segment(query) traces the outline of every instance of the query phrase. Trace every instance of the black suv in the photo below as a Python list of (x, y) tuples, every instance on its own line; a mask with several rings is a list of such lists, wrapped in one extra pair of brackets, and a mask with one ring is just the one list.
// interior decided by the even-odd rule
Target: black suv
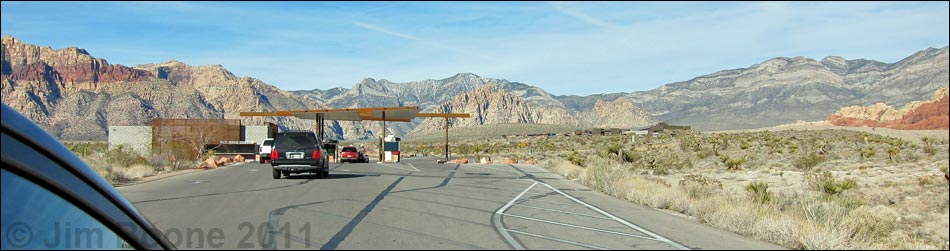
[(288, 176), (292, 173), (309, 173), (316, 174), (318, 178), (324, 178), (329, 175), (328, 158), (322, 146), (317, 139), (315, 133), (308, 131), (301, 131), (297, 132), (283, 132), (279, 133), (275, 136), (270, 155), (270, 161), (273, 168), (273, 179), (280, 179), (281, 175)]

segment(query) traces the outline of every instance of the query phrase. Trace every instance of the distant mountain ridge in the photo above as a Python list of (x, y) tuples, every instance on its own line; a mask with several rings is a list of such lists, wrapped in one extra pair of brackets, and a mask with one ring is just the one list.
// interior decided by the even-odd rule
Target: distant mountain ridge
[[(745, 68), (722, 71), (685, 81), (665, 85), (651, 91), (601, 94), (585, 96), (557, 96), (531, 85), (499, 79), (486, 78), (470, 73), (462, 73), (443, 79), (433, 79), (403, 83), (367, 78), (349, 88), (285, 91), (254, 78), (236, 76), (220, 65), (192, 66), (176, 61), (130, 67), (110, 64), (105, 60), (93, 57), (83, 49), (73, 47), (56, 50), (24, 43), (9, 36), (3, 38), (2, 83), (2, 101), (35, 121), (57, 137), (69, 140), (105, 140), (107, 125), (147, 125), (152, 118), (237, 118), (250, 125), (273, 121), (285, 129), (313, 129), (313, 122), (289, 117), (239, 117), (238, 112), (250, 111), (391, 106), (418, 106), (425, 112), (456, 112), (473, 114), (473, 118), (455, 121), (452, 127), (498, 123), (532, 123), (566, 125), (580, 128), (601, 127), (638, 127), (661, 121), (692, 126), (698, 129), (736, 129), (777, 125), (790, 121), (822, 119), (842, 107), (883, 102), (894, 105), (925, 99), (947, 83), (947, 48), (923, 50), (892, 65), (870, 60), (845, 60), (839, 57), (827, 57), (821, 61), (804, 58), (776, 58)], [(350, 139), (372, 138), (381, 135), (379, 122), (330, 122), (326, 129), (330, 137)], [(441, 128), (441, 121), (419, 120), (407, 123), (387, 123), (387, 129), (396, 134), (423, 133)]]
[(658, 120), (679, 124), (687, 124), (701, 130), (718, 130), (760, 128), (790, 123), (798, 120), (809, 121), (822, 120), (842, 107), (885, 102), (892, 105), (901, 106), (912, 101), (926, 99), (937, 90), (948, 84), (948, 47), (938, 49), (930, 48), (918, 52), (898, 62), (890, 64), (865, 59), (848, 60), (838, 57), (827, 57), (820, 61), (802, 57), (788, 58), (774, 58), (747, 68), (726, 70), (702, 76), (686, 81), (668, 84), (649, 91), (635, 92), (620, 98), (630, 99)]

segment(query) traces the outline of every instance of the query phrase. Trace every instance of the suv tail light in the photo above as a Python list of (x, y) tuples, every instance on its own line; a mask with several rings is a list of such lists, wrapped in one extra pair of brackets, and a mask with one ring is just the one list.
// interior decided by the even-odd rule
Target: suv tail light
[(321, 155), (320, 150), (314, 150), (312, 154), (312, 158), (315, 159), (320, 159)]
[(278, 158), (278, 153), (276, 148), (275, 148), (271, 150), (270, 156), (271, 160), (277, 160)]

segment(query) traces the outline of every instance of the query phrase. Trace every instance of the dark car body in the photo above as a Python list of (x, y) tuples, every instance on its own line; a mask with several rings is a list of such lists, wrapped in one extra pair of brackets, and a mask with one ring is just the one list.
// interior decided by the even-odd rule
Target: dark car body
[(279, 133), (275, 136), (270, 158), (270, 162), (273, 169), (273, 174), (275, 179), (279, 179), (281, 174), (287, 176), (292, 173), (311, 173), (316, 174), (321, 178), (327, 176), (329, 172), (328, 165), (327, 156), (322, 146), (317, 139), (315, 133), (307, 131), (298, 131), (294, 132), (283, 132)]
[(367, 163), (368, 161), (364, 153), (361, 152), (354, 147), (344, 147), (341, 151), (341, 162), (348, 162)]
[[(2, 108), (2, 129), (0, 135), (0, 160), (2, 164), (2, 198), (2, 235), (7, 238), (0, 245), (0, 249), (70, 249), (74, 248), (97, 249), (171, 249), (175, 248), (141, 213), (103, 178), (63, 145), (30, 120), (3, 103)], [(59, 240), (55, 234), (63, 226), (83, 230), (89, 234), (84, 239), (74, 235), (74, 240)]]

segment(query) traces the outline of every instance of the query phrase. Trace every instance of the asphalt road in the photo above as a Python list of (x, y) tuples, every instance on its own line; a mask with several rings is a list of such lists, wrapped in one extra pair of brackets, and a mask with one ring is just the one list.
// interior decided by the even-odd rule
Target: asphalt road
[(180, 249), (666, 249), (780, 249), (780, 247), (704, 226), (684, 218), (646, 208), (599, 193), (539, 167), (527, 165), (436, 164), (433, 158), (414, 158), (397, 163), (331, 164), (330, 178), (323, 179), (301, 174), (278, 180), (272, 179), (269, 164), (245, 163), (209, 171), (181, 175), (145, 183), (117, 188)]

